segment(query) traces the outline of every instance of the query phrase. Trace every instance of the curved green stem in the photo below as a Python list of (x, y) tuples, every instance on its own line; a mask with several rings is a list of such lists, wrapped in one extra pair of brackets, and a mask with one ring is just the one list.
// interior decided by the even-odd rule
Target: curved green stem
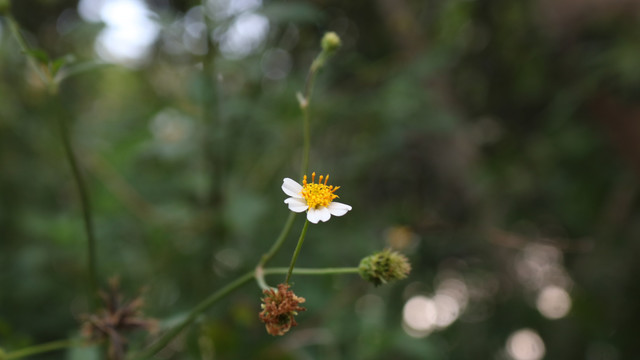
[(263, 267), (265, 266), (267, 262), (271, 260), (275, 254), (279, 251), (286, 238), (289, 233), (295, 219), (296, 213), (290, 212), (289, 216), (280, 234), (267, 253), (264, 254), (258, 264), (255, 271), (255, 277), (257, 282), (261, 289), (265, 290), (271, 288), (264, 279)]
[(290, 212), (288, 219), (287, 219), (283, 228), (277, 239), (272, 246), (268, 252), (263, 255), (258, 265), (263, 267), (269, 261), (270, 261), (280, 248), (289, 233), (295, 219), (296, 213)]
[[(65, 154), (72, 170), (72, 174), (78, 188), (80, 197), (84, 223), (88, 242), (88, 260), (89, 274), (90, 292), (92, 296), (97, 293), (97, 283), (95, 240), (92, 221), (91, 210), (89, 198), (85, 183), (78, 165), (71, 143), (68, 130), (63, 117), (58, 116), (58, 121)], [(28, 45), (21, 32), (17, 22), (11, 13), (6, 15), (10, 30), (17, 42), (21, 50), (25, 53), (28, 63), (48, 87), (51, 94), (57, 93), (57, 83), (53, 80), (49, 74), (45, 73), (35, 60)]]
[(306, 220), (300, 236), (296, 247), (293, 255), (291, 261), (287, 274), (285, 283), (288, 284), (296, 261), (300, 251), (305, 238), (309, 222), (310, 221)]
[(256, 267), (254, 275), (257, 283), (262, 290), (267, 290), (272, 288), (266, 283), (266, 282), (264, 278), (265, 272), (264, 274), (264, 269), (260, 265)]
[(58, 121), (62, 140), (67, 160), (71, 167), (74, 180), (77, 186), (80, 198), (84, 224), (88, 243), (87, 251), (89, 274), (89, 285), (91, 294), (90, 298), (92, 298), (97, 294), (96, 245), (93, 226), (90, 200), (84, 179), (81, 172), (71, 143), (68, 128), (63, 117), (59, 116)]
[(219, 290), (215, 292), (192, 309), (185, 319), (167, 332), (148, 348), (140, 353), (132, 356), (133, 359), (148, 359), (160, 351), (185, 328), (196, 320), (199, 315), (208, 309), (218, 301), (228, 295), (248, 282), (254, 277), (254, 271), (249, 271)]
[(4, 354), (4, 356), (0, 355), (0, 360), (7, 360), (18, 359), (34, 355), (68, 348), (73, 347), (79, 347), (89, 345), (85, 342), (76, 340), (58, 340), (60, 341), (55, 341), (36, 345), (18, 350)]

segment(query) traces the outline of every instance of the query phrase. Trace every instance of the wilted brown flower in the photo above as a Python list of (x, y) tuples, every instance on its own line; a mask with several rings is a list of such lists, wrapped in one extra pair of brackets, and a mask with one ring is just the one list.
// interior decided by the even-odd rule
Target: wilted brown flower
[(104, 303), (104, 308), (99, 309), (96, 313), (83, 316), (82, 334), (87, 338), (94, 341), (99, 341), (108, 340), (109, 345), (108, 352), (109, 359), (114, 360), (119, 360), (124, 359), (127, 341), (123, 334), (125, 332), (134, 330), (143, 329), (150, 332), (155, 330), (157, 323), (154, 319), (149, 319), (144, 317), (140, 309), (144, 302), (141, 295), (128, 302), (124, 301), (120, 291), (119, 282), (116, 278), (109, 281), (109, 287), (107, 291), (100, 291), (99, 294)]
[(289, 289), (289, 285), (285, 284), (278, 284), (277, 292), (273, 289), (269, 289), (262, 291), (266, 295), (262, 300), (262, 310), (259, 315), (262, 322), (264, 322), (268, 334), (281, 336), (290, 330), (290, 328), (297, 325), (294, 316), (298, 314), (298, 311), (306, 311), (304, 307), (298, 305), (304, 303), (305, 299), (297, 296)]

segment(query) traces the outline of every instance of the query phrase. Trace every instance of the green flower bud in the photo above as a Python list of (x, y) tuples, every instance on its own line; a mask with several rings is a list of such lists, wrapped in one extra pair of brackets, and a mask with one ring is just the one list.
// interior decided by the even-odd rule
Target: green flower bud
[(321, 46), (323, 51), (328, 53), (332, 53), (336, 51), (341, 45), (341, 41), (338, 35), (334, 32), (329, 32), (324, 35), (324, 36), (321, 41)]
[(411, 266), (407, 258), (403, 255), (390, 249), (386, 249), (382, 251), (364, 258), (360, 263), (359, 268), (359, 272), (362, 278), (372, 283), (376, 286), (387, 283), (391, 281), (403, 279), (407, 277), (411, 270)]

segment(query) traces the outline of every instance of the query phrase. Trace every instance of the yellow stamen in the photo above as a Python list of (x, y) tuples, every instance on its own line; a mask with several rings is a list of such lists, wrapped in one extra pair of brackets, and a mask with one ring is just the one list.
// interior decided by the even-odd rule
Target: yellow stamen
[(312, 179), (311, 183), (307, 183), (307, 176), (303, 176), (303, 186), (302, 195), (305, 199), (309, 208), (327, 207), (334, 199), (339, 197), (333, 193), (340, 187), (338, 186), (327, 185), (329, 174), (325, 177), (321, 175), (317, 184), (315, 181), (315, 171), (312, 174)]

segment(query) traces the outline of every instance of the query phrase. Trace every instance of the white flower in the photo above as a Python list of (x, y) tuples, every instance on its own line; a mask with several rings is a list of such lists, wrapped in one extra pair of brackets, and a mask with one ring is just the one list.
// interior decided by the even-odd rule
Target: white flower
[(334, 201), (332, 200), (339, 197), (333, 193), (340, 187), (335, 187), (331, 185), (326, 185), (329, 175), (325, 177), (321, 175), (318, 183), (315, 183), (315, 171), (312, 175), (312, 182), (308, 184), (306, 175), (303, 177), (303, 186), (288, 177), (283, 180), (282, 190), (290, 197), (284, 200), (291, 211), (299, 213), (307, 211), (307, 220), (315, 224), (320, 221), (327, 222), (331, 216), (342, 216), (353, 208), (348, 205)]

